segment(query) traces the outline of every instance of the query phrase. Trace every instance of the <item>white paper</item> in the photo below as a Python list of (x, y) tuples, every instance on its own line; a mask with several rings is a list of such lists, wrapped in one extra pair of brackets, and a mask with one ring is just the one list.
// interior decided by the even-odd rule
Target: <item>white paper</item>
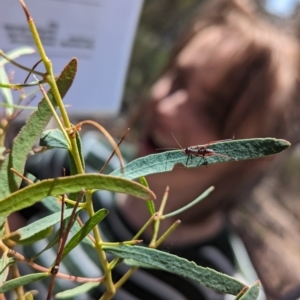
[[(73, 105), (68, 111), (88, 113), (98, 111), (100, 112), (116, 113), (120, 106), (130, 55), (143, 0), (25, 0), (26, 4), (33, 18), (45, 47), (46, 53), (53, 63), (54, 72), (58, 75), (72, 57), (77, 57), (79, 61), (78, 70), (74, 83), (65, 98), (64, 103)], [(33, 46), (33, 41), (24, 12), (18, 0), (0, 0), (0, 48), (6, 52), (22, 45)], [(38, 55), (22, 56), (19, 62), (31, 68), (38, 60)], [(9, 72), (14, 69), (14, 82), (23, 82), (26, 75), (15, 67), (10, 65), (5, 69)], [(40, 66), (38, 70), (44, 70)], [(31, 81), (35, 80), (31, 76)]]

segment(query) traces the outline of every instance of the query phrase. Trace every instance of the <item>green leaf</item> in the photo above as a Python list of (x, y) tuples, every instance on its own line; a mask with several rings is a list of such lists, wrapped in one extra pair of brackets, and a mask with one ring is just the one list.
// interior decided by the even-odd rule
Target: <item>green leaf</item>
[[(26, 46), (22, 46), (16, 48), (12, 50), (5, 54), (11, 59), (14, 60), (20, 56), (29, 54), (33, 54), (36, 50), (32, 47)], [(5, 109), (7, 116), (11, 116), (13, 113), (13, 108), (8, 106), (13, 104), (13, 98), (12, 94), (11, 89), (7, 88), (0, 88), (0, 93), (1, 93), (3, 97), (4, 103), (8, 104), (8, 105)], [(3, 83), (10, 83), (10, 81), (4, 68), (5, 64), (9, 63), (9, 61), (2, 57), (0, 57), (0, 82)]]
[[(13, 98), (11, 89), (7, 88), (0, 88), (0, 94), (2, 94), (3, 102), (8, 105), (5, 108), (5, 112), (7, 117), (11, 117), (14, 111), (14, 109), (10, 106), (13, 105)], [(9, 79), (4, 68), (0, 66), (0, 82), (3, 83), (9, 83)]]
[(0, 287), (4, 283), (7, 278), (9, 270), (10, 261), (9, 256), (8, 258), (6, 251), (2, 256), (0, 260)]
[(61, 292), (56, 294), (55, 297), (56, 299), (60, 299), (73, 298), (78, 295), (85, 293), (96, 287), (100, 285), (100, 282), (89, 282), (85, 283), (72, 289)]
[[(64, 135), (63, 134), (61, 130), (57, 129), (52, 129), (50, 130), (44, 131), (40, 138), (40, 142), (39, 145), (41, 146), (45, 146), (51, 148), (61, 148), (69, 150), (69, 147)], [(81, 161), (83, 164), (83, 168), (84, 166), (84, 159), (82, 153), (82, 145), (79, 133), (77, 131), (76, 134), (76, 141), (79, 152), (81, 156)], [(71, 163), (71, 175), (73, 175), (78, 174), (74, 160), (72, 156), (73, 155), (70, 155)]]
[[(10, 59), (14, 60), (19, 57), (23, 55), (26, 55), (35, 53), (35, 49), (33, 47), (25, 46), (20, 46), (6, 53), (6, 54)], [(10, 62), (9, 61), (2, 57), (0, 57), (0, 67), (2, 67), (6, 64)]]
[(243, 300), (254, 300), (258, 299), (258, 297), (260, 289), (260, 282), (258, 281), (250, 287), (241, 297), (237, 297), (236, 299)]
[(32, 292), (26, 292), (24, 296), (25, 296), (25, 300), (34, 300), (34, 297)]
[(158, 269), (192, 279), (200, 284), (214, 289), (219, 292), (236, 295), (243, 289), (245, 285), (237, 280), (227, 275), (218, 272), (212, 269), (198, 266), (195, 263), (171, 254), (154, 249), (138, 246), (120, 246), (110, 247), (104, 246), (104, 250), (117, 256), (124, 259), (126, 263), (132, 266), (143, 267), (149, 267)]
[[(64, 135), (63, 135), (62, 131), (58, 129), (53, 129), (55, 130), (48, 130), (43, 133), (40, 139), (40, 146), (45, 146), (51, 148), (61, 148), (69, 150), (69, 147)], [(77, 131), (75, 137), (76, 138), (76, 142), (80, 156), (81, 161), (83, 168), (85, 167), (85, 163), (82, 152), (82, 145), (79, 133)], [(75, 175), (79, 173), (78, 172), (75, 161), (71, 153), (69, 151), (70, 167), (71, 175)], [(79, 195), (79, 193), (75, 193), (71, 195), (70, 194), (70, 199), (74, 199), (75, 201)]]
[[(39, 104), (37, 109), (31, 116), (18, 135), (15, 139), (10, 154), (6, 157), (4, 162), (1, 167), (0, 174), (0, 198), (4, 197), (17, 190), (21, 182), (21, 178), (9, 170), (13, 168), (23, 174), (26, 158), (35, 142), (39, 137), (46, 126), (49, 122), (52, 116), (52, 113), (45, 99), (43, 99)], [(74, 57), (69, 63), (62, 72), (57, 81), (58, 90), (63, 98), (71, 86), (76, 74), (77, 66), (77, 61)], [(56, 108), (56, 103), (52, 92), (50, 88), (47, 94), (52, 103)]]
[(48, 244), (39, 252), (32, 257), (31, 258), (32, 261), (39, 257), (42, 253), (51, 248), (57, 244), (58, 244), (60, 237), (60, 232), (59, 230), (52, 235), (50, 240)]
[(92, 216), (70, 240), (65, 247), (63, 252), (62, 259), (73, 249), (84, 239), (95, 226), (103, 220), (108, 213), (108, 210), (104, 209), (100, 209)]
[(52, 196), (48, 196), (48, 197), (43, 198), (41, 202), (44, 207), (46, 208), (51, 212), (57, 212), (61, 210), (61, 201), (59, 204), (59, 200), (56, 197)]
[(286, 140), (270, 138), (259, 138), (255, 139), (234, 140), (212, 143), (208, 148), (216, 153), (215, 155), (200, 157), (189, 157), (184, 154), (183, 150), (168, 151), (139, 158), (127, 164), (124, 168), (124, 173), (121, 172), (121, 169), (116, 170), (109, 175), (124, 177), (129, 179), (133, 179), (152, 174), (171, 171), (176, 164), (181, 164), (186, 167), (190, 168), (223, 162), (245, 160), (258, 158), (275, 154), (284, 150), (290, 146), (290, 143)]
[(47, 277), (51, 275), (48, 273), (37, 273), (33, 274), (27, 275), (10, 280), (4, 283), (0, 288), (0, 293), (4, 293), (9, 291), (15, 289), (20, 286), (24, 286), (31, 283), (38, 281)]
[(115, 192), (129, 194), (139, 198), (147, 200), (156, 198), (153, 192), (141, 185), (135, 182), (122, 178), (100, 174), (82, 174), (66, 177), (60, 177), (53, 179), (44, 180), (21, 189), (0, 200), (0, 216), (4, 216), (16, 211), (30, 206), (48, 196), (54, 195), (58, 195), (77, 192), (83, 189), (102, 189)]
[[(57, 198), (53, 197), (54, 196), (50, 196), (45, 198), (41, 201), (41, 202), (46, 208), (52, 212), (56, 212), (61, 210), (61, 205), (62, 204), (58, 203)], [(71, 229), (71, 233), (75, 234), (79, 231), (81, 227), (79, 225), (77, 221), (76, 221), (72, 227)], [(85, 238), (84, 237), (83, 242), (91, 246), (93, 246), (93, 244), (89, 238)]]
[(0, 217), (0, 239), (2, 238), (5, 231), (5, 223), (7, 218), (5, 216), (1, 216), (3, 217)]
[(51, 148), (58, 148), (69, 149), (68, 144), (61, 130), (57, 129), (50, 129), (52, 130), (47, 130), (43, 132), (40, 138), (40, 142), (39, 145), (41, 146), (45, 146)]
[[(16, 242), (19, 244), (28, 244), (39, 240), (46, 237), (47, 236), (52, 232), (52, 226), (57, 223), (61, 220), (61, 212), (57, 212), (45, 217), (40, 219), (26, 226), (19, 229), (13, 233), (11, 234), (15, 233), (19, 235), (19, 240)], [(64, 220), (70, 216), (72, 212), (73, 208), (69, 208), (64, 210), (64, 214), (63, 218)], [(76, 212), (77, 213), (82, 209), (79, 207)]]
[[(155, 205), (153, 200), (147, 200), (146, 202), (147, 208), (151, 216), (154, 215), (156, 211), (155, 210)], [(144, 186), (148, 188), (149, 186), (147, 181), (145, 177), (143, 176), (139, 178), (140, 183)]]

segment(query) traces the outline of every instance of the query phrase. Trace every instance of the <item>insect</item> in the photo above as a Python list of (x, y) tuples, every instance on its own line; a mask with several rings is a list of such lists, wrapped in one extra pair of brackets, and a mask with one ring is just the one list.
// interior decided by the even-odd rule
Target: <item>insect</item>
[[(205, 157), (208, 156), (214, 156), (212, 155), (228, 158), (235, 160), (237, 159), (231, 157), (227, 155), (216, 152), (214, 150), (207, 148), (212, 144), (222, 141), (229, 141), (234, 139), (234, 135), (232, 139), (226, 139), (217, 141), (213, 141), (208, 143), (204, 145), (199, 145), (183, 148), (172, 133), (171, 133), (174, 139), (178, 145), (185, 155), (187, 155), (186, 168), (187, 166), (190, 158), (191, 162), (189, 163), (193, 163), (192, 162), (193, 157), (200, 157), (204, 160), (204, 164), (207, 164), (206, 160), (205, 162)], [(199, 163), (197, 166), (200, 166), (200, 161)]]

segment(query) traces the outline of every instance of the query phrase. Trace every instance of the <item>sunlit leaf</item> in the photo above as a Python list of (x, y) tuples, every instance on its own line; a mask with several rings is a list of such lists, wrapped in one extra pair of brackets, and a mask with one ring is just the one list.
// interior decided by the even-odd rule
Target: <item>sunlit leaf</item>
[[(36, 51), (33, 47), (26, 46), (22, 46), (14, 49), (6, 53), (6, 54), (10, 59), (14, 60), (19, 57), (23, 55), (32, 54)], [(13, 98), (11, 89), (7, 88), (0, 88), (0, 92), (2, 95), (4, 103), (7, 104), (6, 109), (5, 107), (6, 114), (8, 117), (12, 115), (14, 110), (9, 106), (13, 105)], [(4, 69), (5, 64), (9, 63), (9, 61), (4, 58), (0, 56), (0, 83), (10, 83), (10, 81), (7, 75), (5, 68)]]
[(100, 174), (83, 174), (81, 175), (77, 175), (66, 177), (60, 177), (53, 179), (44, 180), (21, 189), (0, 200), (0, 216), (7, 215), (13, 212), (32, 205), (46, 197), (52, 195), (59, 195), (81, 191), (83, 189), (102, 189), (115, 192), (129, 194), (139, 198), (147, 200), (156, 198), (153, 192), (141, 185), (133, 181), (117, 177)]
[(5, 231), (5, 226), (6, 220), (7, 218), (3, 216), (1, 217), (0, 218), (0, 237), (1, 239)]
[(72, 289), (61, 292), (56, 294), (55, 297), (57, 299), (63, 299), (70, 298), (74, 298), (74, 297), (87, 292), (96, 287), (101, 283), (97, 282), (88, 282), (86, 283), (85, 283)]
[(4, 283), (0, 288), (0, 293), (4, 293), (9, 291), (15, 289), (20, 286), (24, 286), (40, 280), (50, 276), (50, 273), (36, 273), (28, 275), (27, 275), (10, 280)]
[(1, 287), (3, 283), (7, 278), (9, 270), (10, 261), (9, 256), (8, 258), (6, 251), (2, 256), (0, 260), (0, 285)]
[[(151, 216), (155, 214), (156, 210), (155, 212), (155, 205), (153, 200), (149, 200), (147, 201), (146, 202), (147, 208)], [(145, 177), (143, 176), (144, 177), (140, 177), (139, 180), (142, 185), (148, 188), (148, 183)]]
[[(52, 232), (52, 226), (57, 223), (60, 222), (61, 218), (61, 212), (57, 212), (50, 215), (40, 219), (26, 226), (21, 228), (11, 234), (16, 234), (20, 237), (17, 241), (18, 244), (26, 244), (34, 242), (46, 237), (47, 236)], [(70, 209), (65, 209), (64, 212), (63, 219), (67, 218), (71, 215), (73, 208), (68, 208)], [(77, 210), (77, 214), (81, 209), (80, 206)]]
[(241, 300), (257, 300), (258, 298), (259, 293), (260, 289), (260, 282), (258, 281), (250, 287), (241, 297), (236, 298), (236, 299)]

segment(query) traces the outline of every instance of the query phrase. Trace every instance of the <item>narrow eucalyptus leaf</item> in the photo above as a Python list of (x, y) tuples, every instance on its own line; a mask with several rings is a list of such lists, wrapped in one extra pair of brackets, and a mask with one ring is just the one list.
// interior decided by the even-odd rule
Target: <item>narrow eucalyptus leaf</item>
[(73, 249), (86, 237), (95, 226), (103, 220), (108, 213), (108, 210), (104, 209), (101, 209), (95, 213), (81, 228), (70, 240), (66, 245), (63, 252), (62, 258), (63, 258)]
[(50, 274), (48, 273), (36, 273), (28, 275), (27, 275), (10, 280), (4, 283), (0, 288), (0, 293), (4, 293), (17, 288), (21, 286), (24, 286), (43, 279), (50, 276)]
[(183, 150), (167, 151), (162, 153), (154, 154), (139, 158), (131, 162), (124, 166), (124, 172), (122, 173), (121, 169), (113, 171), (110, 175), (125, 177), (129, 179), (133, 179), (152, 174), (171, 171), (175, 165), (180, 164), (188, 168), (193, 168), (205, 165), (232, 161), (236, 163), (241, 160), (253, 159), (272, 155), (281, 152), (290, 146), (289, 142), (285, 140), (272, 138), (255, 138), (257, 139), (234, 140), (219, 142), (214, 142), (206, 148), (212, 150), (214, 154), (206, 157), (186, 155)]
[(7, 278), (9, 270), (10, 260), (8, 256), (7, 257), (7, 253), (3, 253), (3, 254), (0, 260), (0, 286), (2, 286), (3, 282), (5, 282)]
[[(20, 236), (18, 243), (25, 244), (33, 242), (41, 239), (46, 237), (39, 233), (50, 228), (61, 220), (61, 212), (57, 212), (50, 215), (40, 219), (26, 226), (21, 228), (16, 231)], [(64, 214), (63, 219), (67, 218), (71, 215), (73, 208), (69, 208), (64, 210)], [(80, 206), (77, 210), (78, 213), (81, 209)]]
[(7, 218), (5, 216), (1, 216), (3, 217), (0, 217), (0, 239), (2, 238), (5, 230), (5, 223)]
[(53, 196), (50, 196), (43, 198), (41, 202), (43, 205), (45, 207), (50, 211), (54, 213), (55, 212), (57, 212), (61, 210), (61, 204), (59, 203), (57, 198)]
[(31, 256), (31, 260), (34, 260), (39, 257), (42, 253), (51, 248), (57, 244), (58, 244), (60, 237), (60, 232), (59, 230), (52, 235), (50, 240), (46, 246), (39, 252), (32, 257)]
[[(5, 112), (7, 117), (11, 117), (14, 111), (14, 109), (9, 105), (13, 105), (13, 101), (12, 90), (8, 88), (0, 88), (0, 93), (2, 96), (3, 102), (8, 105), (5, 108)], [(9, 83), (9, 79), (4, 68), (0, 64), (0, 83)]]
[[(6, 53), (6, 54), (10, 59), (14, 60), (19, 57), (23, 55), (32, 54), (36, 51), (33, 47), (26, 46), (22, 46), (14, 49)], [(0, 57), (0, 83), (10, 83), (10, 81), (4, 67), (5, 64), (9, 63), (9, 61), (2, 57)], [(4, 103), (11, 105), (13, 104), (13, 98), (11, 89), (7, 88), (2, 88), (1, 87), (0, 92), (2, 94)], [(8, 106), (5, 108), (6, 114), (7, 116), (11, 116), (13, 113), (13, 108)]]
[(82, 175), (77, 175), (52, 179), (43, 180), (35, 184), (33, 184), (15, 192), (0, 200), (0, 216), (4, 216), (21, 209), (30, 206), (48, 196), (54, 195), (58, 195), (77, 192), (81, 191), (83, 189), (102, 189), (114, 192), (129, 194), (145, 200), (155, 199), (155, 196), (153, 192), (141, 185), (133, 181), (118, 177), (100, 174), (80, 174)]
[[(35, 49), (33, 47), (27, 46), (21, 46), (13, 49), (8, 52), (6, 52), (6, 55), (12, 60), (14, 60), (19, 57), (23, 55), (27, 55), (35, 53)], [(6, 64), (10, 62), (3, 57), (0, 57), (0, 66), (4, 66)]]
[(162, 270), (185, 277), (195, 280), (196, 282), (207, 287), (212, 288), (219, 292), (228, 294), (237, 295), (245, 286), (243, 283), (227, 275), (218, 272), (212, 269), (199, 266), (192, 262), (174, 255), (154, 249), (138, 246), (126, 246), (106, 247), (105, 245), (104, 250), (117, 256), (124, 259), (129, 259), (133, 266), (154, 268)]
[(24, 297), (25, 295), (25, 300), (34, 300), (34, 296), (33, 296), (32, 292), (29, 292), (25, 293)]
[(40, 138), (40, 142), (39, 145), (51, 148), (59, 148), (68, 149), (68, 144), (61, 130), (57, 129), (50, 129), (52, 130), (47, 130), (43, 132)]
[(241, 297), (237, 297), (236, 299), (241, 300), (257, 300), (258, 298), (259, 293), (260, 289), (260, 282), (258, 281), (250, 287)]
[[(52, 113), (46, 100), (42, 99), (38, 106), (38, 108), (29, 118), (27, 122), (14, 140), (14, 142), (10, 153), (6, 157), (4, 162), (1, 167), (0, 174), (0, 199), (18, 190), (21, 182), (21, 178), (10, 171), (11, 167), (23, 174), (26, 158), (32, 147), (41, 134), (44, 129), (49, 122), (52, 116)], [(77, 68), (77, 59), (73, 58), (64, 69), (56, 81), (61, 97), (64, 97), (71, 86), (76, 74)], [(57, 107), (51, 88), (47, 93), (47, 94), (54, 107)]]
[(55, 299), (61, 299), (72, 298), (76, 296), (87, 292), (96, 287), (100, 285), (100, 282), (89, 282), (85, 283), (72, 289), (68, 290), (58, 293), (55, 295)]
[[(156, 210), (155, 212), (155, 205), (153, 200), (149, 200), (147, 201), (146, 202), (147, 208), (151, 216), (155, 214)], [(147, 181), (145, 177), (143, 176), (139, 178), (140, 183), (144, 186), (148, 188), (149, 186)]]

